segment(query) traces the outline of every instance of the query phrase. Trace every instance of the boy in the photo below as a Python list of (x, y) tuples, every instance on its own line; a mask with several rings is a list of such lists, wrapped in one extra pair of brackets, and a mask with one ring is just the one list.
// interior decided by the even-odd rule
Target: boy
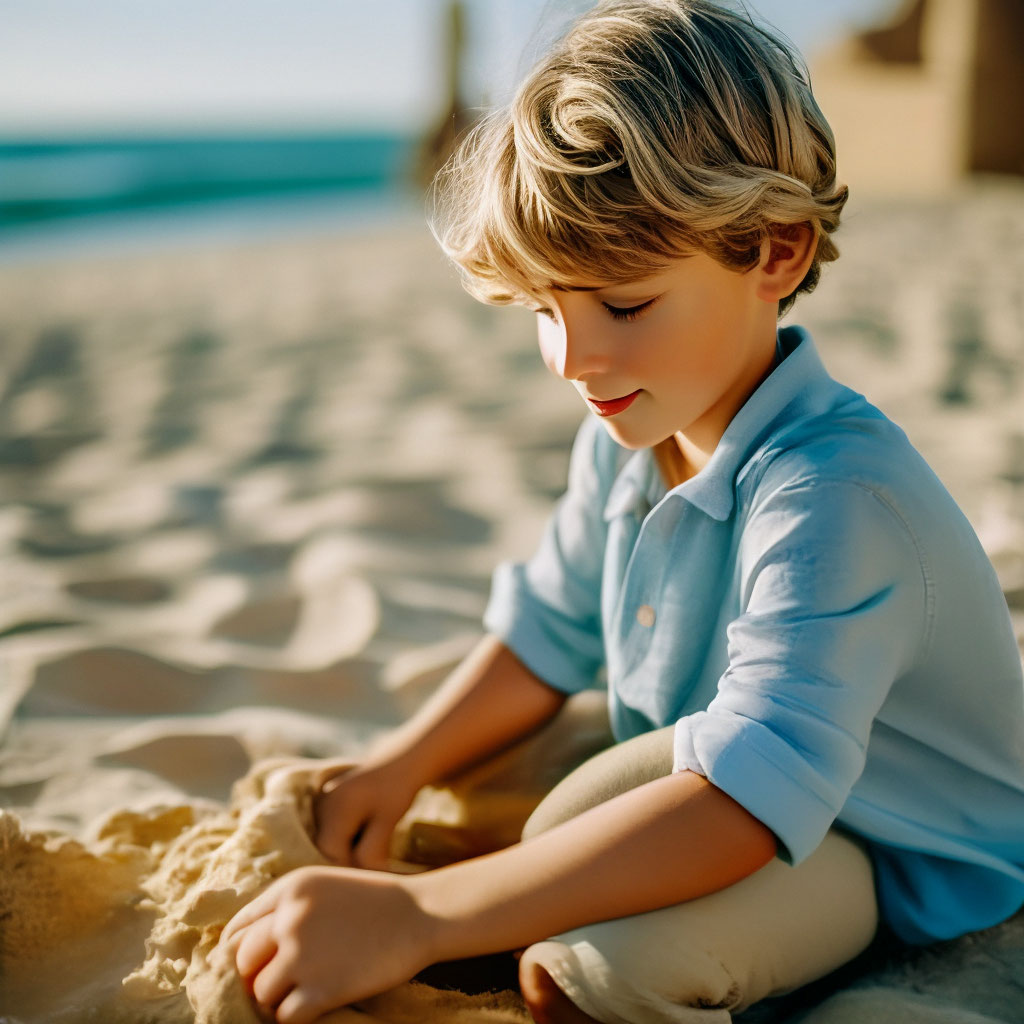
[[(258, 1002), (292, 1024), (402, 982), (433, 961), (526, 946), (519, 978), (537, 1022), (727, 1022), (730, 1013), (823, 975), (864, 950), (881, 922), (907, 942), (929, 942), (1000, 922), (1024, 904), (1024, 708), (1020, 661), (999, 585), (970, 526), (903, 434), (874, 407), (827, 376), (807, 332), (776, 321), (837, 253), (831, 239), (847, 194), (836, 182), (832, 137), (794, 55), (772, 35), (707, 0), (609, 0), (584, 17), (521, 87), (510, 110), (496, 113), (466, 142), (439, 183), (441, 242), (479, 298), (535, 307), (544, 361), (577, 389), (591, 414), (574, 443), (568, 487), (531, 562), (498, 568), (485, 621), (490, 634), (430, 703), (361, 765), (326, 782), (318, 803), (319, 845), (343, 867), (301, 870), (283, 878), (237, 915), (224, 933)], [(384, 867), (390, 832), (419, 787), (491, 754), (549, 721), (572, 691), (595, 685), (604, 672), (616, 745), (571, 774), (543, 801), (514, 848), (411, 878), (364, 869)]]

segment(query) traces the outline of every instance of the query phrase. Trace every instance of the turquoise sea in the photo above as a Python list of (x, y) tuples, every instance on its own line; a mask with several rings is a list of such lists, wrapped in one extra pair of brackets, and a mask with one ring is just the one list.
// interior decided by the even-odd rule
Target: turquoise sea
[(357, 133), (253, 134), (27, 140), (0, 139), (0, 260), (5, 262), (72, 251), (119, 251), (216, 238), (250, 238), (298, 231), (329, 230), (414, 216), (422, 210), (420, 190), (412, 184), (417, 140), (408, 135)]

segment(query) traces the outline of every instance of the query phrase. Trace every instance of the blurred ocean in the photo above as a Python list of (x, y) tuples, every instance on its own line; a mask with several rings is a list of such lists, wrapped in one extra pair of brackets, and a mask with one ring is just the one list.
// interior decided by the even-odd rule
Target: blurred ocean
[(287, 233), (328, 230), (407, 217), (422, 208), (412, 177), (417, 140), (407, 135), (342, 133), (309, 135), (253, 135), (0, 140), (0, 261), (7, 262), (77, 250), (128, 250), (218, 238), (242, 239)]

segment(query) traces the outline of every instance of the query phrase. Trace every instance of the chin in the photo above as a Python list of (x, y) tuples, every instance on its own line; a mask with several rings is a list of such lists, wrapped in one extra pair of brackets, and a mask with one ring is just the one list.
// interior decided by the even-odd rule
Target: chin
[(653, 446), (663, 439), (637, 428), (631, 429), (625, 424), (619, 424), (610, 419), (602, 419), (602, 424), (613, 440), (622, 447), (631, 450), (639, 450)]

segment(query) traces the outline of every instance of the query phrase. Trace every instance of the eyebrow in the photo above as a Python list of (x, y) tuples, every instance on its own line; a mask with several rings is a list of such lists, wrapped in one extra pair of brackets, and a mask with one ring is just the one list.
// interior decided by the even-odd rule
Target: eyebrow
[(608, 285), (600, 286), (568, 286), (552, 285), (550, 289), (555, 291), (584, 292), (591, 292), (601, 290)]

